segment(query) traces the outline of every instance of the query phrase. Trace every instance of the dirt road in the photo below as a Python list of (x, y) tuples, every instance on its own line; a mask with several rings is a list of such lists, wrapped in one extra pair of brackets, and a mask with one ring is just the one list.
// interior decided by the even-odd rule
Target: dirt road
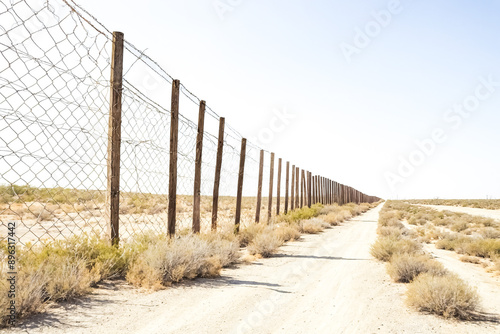
[(380, 206), (340, 226), (327, 230), (322, 234), (304, 236), (302, 240), (285, 245), (276, 257), (224, 270), (220, 279), (200, 279), (151, 294), (142, 293), (125, 285), (119, 288), (112, 285), (100, 289), (93, 295), (74, 304), (69, 304), (51, 309), (47, 314), (38, 316), (19, 329), (5, 331), (11, 333), (190, 333), (413, 333), (500, 333), (499, 328), (487, 323), (467, 323), (444, 320), (435, 316), (422, 314), (409, 309), (404, 305), (404, 294), (406, 286), (391, 282), (383, 264), (372, 259), (369, 253), (370, 244), (376, 239), (376, 223)]

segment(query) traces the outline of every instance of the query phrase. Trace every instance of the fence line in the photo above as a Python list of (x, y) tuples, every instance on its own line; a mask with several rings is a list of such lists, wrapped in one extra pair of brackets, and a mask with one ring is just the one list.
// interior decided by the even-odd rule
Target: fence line
[[(127, 40), (121, 32), (112, 32), (72, 0), (46, 0), (37, 2), (13, 1), (0, 1), (0, 130), (0, 219), (2, 229), (6, 229), (9, 221), (17, 221), (19, 240), (28, 246), (81, 234), (105, 236), (114, 244), (139, 233), (167, 233), (172, 236), (182, 230), (188, 229), (195, 233), (210, 230), (239, 230), (241, 226), (261, 221), (261, 211), (267, 212), (267, 224), (277, 215), (315, 204), (375, 202), (379, 199), (306, 170), (249, 142), (230, 126), (206, 104), (160, 66)], [(277, 174), (273, 173), (277, 157)]]

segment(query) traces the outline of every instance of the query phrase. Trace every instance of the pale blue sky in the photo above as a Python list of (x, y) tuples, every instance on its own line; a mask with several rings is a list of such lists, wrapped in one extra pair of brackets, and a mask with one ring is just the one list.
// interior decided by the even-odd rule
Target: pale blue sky
[[(473, 95), (482, 77), (500, 80), (500, 19), (500, 2), (491, 0), (400, 1), (401, 13), (392, 15), (389, 23), (348, 63), (341, 50), (342, 43), (353, 44), (357, 26), (361, 29), (376, 22), (371, 12), (386, 10), (392, 1), (310, 1), (302, 0), (236, 1), (220, 0), (235, 4), (222, 21), (211, 0), (191, 0), (175, 1), (88, 0), (78, 2), (110, 29), (125, 32), (125, 38), (158, 62), (163, 68), (206, 102), (245, 136), (253, 138), (269, 125), (273, 109), (286, 110), (296, 116), (284, 130), (274, 134), (274, 141), (261, 143), (265, 148), (311, 171), (353, 186), (367, 193), (387, 198), (471, 198), (500, 197), (500, 159), (496, 148), (500, 140), (499, 124), (500, 86), (467, 117), (457, 130), (442, 119), (447, 109)], [(410, 176), (391, 188), (386, 180), (388, 171), (396, 174), (400, 156), (406, 158), (417, 149), (414, 141), (429, 138), (434, 128), (442, 128), (447, 138)]]

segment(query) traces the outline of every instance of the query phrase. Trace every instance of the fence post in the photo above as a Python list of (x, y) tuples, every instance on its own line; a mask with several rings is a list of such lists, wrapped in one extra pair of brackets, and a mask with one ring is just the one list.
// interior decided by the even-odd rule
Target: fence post
[(106, 215), (107, 223), (107, 234), (111, 243), (117, 247), (119, 243), (119, 211), (120, 189), (120, 154), (121, 132), (122, 94), (123, 72), (123, 55), (124, 35), (120, 32), (113, 32), (110, 84), (110, 108), (108, 128), (107, 167)]
[(285, 196), (285, 202), (284, 213), (287, 214), (288, 212), (289, 191), (289, 161), (287, 161), (286, 164), (286, 177), (285, 185), (286, 183)]
[(331, 180), (329, 179), (327, 180), (328, 192), (328, 203), (329, 205), (332, 204), (331, 199)]
[(315, 192), (315, 203), (318, 203), (319, 201), (319, 187), (318, 180), (319, 176), (317, 174), (314, 178)]
[(271, 221), (272, 209), (272, 201), (273, 187), (274, 167), (274, 153), (271, 153), (270, 170), (269, 192), (268, 205), (268, 218), (267, 222), (269, 225)]
[(243, 183), (244, 171), (246, 151), (246, 138), (242, 138), (241, 144), (240, 159), (239, 172), (238, 177), (237, 200), (236, 206), (235, 221), (235, 233), (239, 233), (241, 217), (241, 207), (242, 197)]
[(223, 150), (224, 138), (225, 118), (221, 117), (219, 120), (219, 127), (218, 142), (216, 163), (214, 185), (213, 194), (212, 217), (212, 229), (214, 232), (217, 228), (218, 210), (218, 203), (220, 183), (220, 179), (222, 162)]
[(175, 235), (176, 223), (176, 201), (177, 179), (177, 161), (178, 139), (178, 125), (179, 103), (179, 98), (180, 80), (174, 80), (172, 84), (171, 111), (170, 140), (170, 154), (169, 177), (169, 188), (168, 219), (168, 234), (171, 238)]
[(311, 176), (312, 180), (311, 181), (312, 197), (311, 202), (312, 200), (312, 204), (315, 204), (315, 176)]
[(260, 153), (259, 171), (258, 184), (258, 188), (256, 210), (255, 222), (259, 224), (260, 218), (261, 205), (262, 195), (262, 187), (263, 175), (264, 155), (264, 150), (261, 150)]
[(305, 203), (305, 172), (302, 168), (301, 173), (301, 194), (300, 203), (300, 207), (303, 208)]
[(308, 206), (310, 208), (312, 204), (312, 177), (311, 172), (308, 172), (307, 190)]
[(299, 167), (296, 167), (296, 178), (295, 183), (296, 181), (295, 188), (296, 186), (295, 193), (296, 191), (295, 200), (295, 208), (297, 209), (299, 208), (300, 198), (299, 187), (300, 169)]
[(280, 208), (281, 184), (281, 178), (282, 162), (282, 158), (279, 158), (278, 160), (278, 164), (277, 183), (277, 202), (276, 213), (278, 216), (280, 212)]
[(295, 165), (292, 165), (292, 171), (291, 188), (290, 207), (291, 211), (293, 211), (295, 207), (295, 196), (294, 198), (295, 190)]
[(202, 100), (200, 103), (199, 109), (198, 128), (196, 145), (195, 168), (194, 186), (193, 199), (193, 223), (192, 227), (193, 233), (200, 233), (200, 214), (201, 178), (202, 156), (203, 142), (204, 128), (204, 124), (205, 110), (206, 102)]

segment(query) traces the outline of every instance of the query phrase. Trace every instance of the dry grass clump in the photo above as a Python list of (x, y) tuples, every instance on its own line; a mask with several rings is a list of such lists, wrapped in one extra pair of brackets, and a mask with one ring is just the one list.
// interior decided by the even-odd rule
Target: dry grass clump
[(421, 311), (433, 313), (449, 318), (457, 318), (466, 320), (472, 319), (477, 312), (479, 301), (479, 297), (476, 291), (466, 283), (455, 275), (435, 276), (425, 273), (418, 276), (410, 284), (406, 294), (407, 298), (407, 303)]
[(240, 247), (244, 247), (251, 243), (254, 238), (259, 234), (263, 233), (268, 227), (267, 225), (263, 223), (258, 223), (260, 224), (251, 224), (249, 225), (245, 228), (240, 230), (239, 234), (238, 235), (240, 242)]
[[(17, 318), (20, 319), (31, 313), (42, 312), (48, 303), (66, 300), (82, 295), (88, 292), (91, 286), (102, 280), (124, 272), (127, 268), (127, 257), (132, 253), (127, 249), (116, 249), (103, 240), (96, 238), (82, 238), (72, 238), (67, 241), (54, 242), (46, 245), (34, 246), (29, 250), (18, 247), (17, 252), (17, 267), (18, 277), (16, 287), (16, 304)], [(8, 285), (0, 284), (0, 306), (9, 303), (7, 291)], [(6, 308), (0, 308), (0, 325), (7, 326), (8, 314)], [(0, 258), (6, 263), (6, 244), (2, 243), (0, 253)], [(0, 273), (0, 280), (3, 284), (7, 279), (6, 268), (2, 266)]]
[(298, 224), (282, 224), (275, 228), (274, 233), (285, 242), (289, 241), (298, 240), (301, 235)]
[(377, 259), (385, 262), (390, 261), (393, 256), (399, 254), (418, 254), (422, 252), (422, 248), (421, 244), (413, 240), (406, 238), (383, 237), (379, 237), (373, 245), (372, 245), (369, 253)]
[(481, 229), (477, 232), (485, 239), (500, 239), (500, 230), (496, 229), (492, 227), (486, 227)]
[(184, 279), (192, 279), (198, 277), (214, 277), (219, 276), (222, 267), (231, 263), (237, 258), (238, 242), (236, 239), (228, 240), (222, 237), (201, 237), (197, 235), (190, 235), (162, 242), (149, 244), (145, 251), (141, 253), (133, 263), (127, 273), (126, 280), (134, 285), (153, 289), (157, 289), (163, 286), (168, 286), (173, 282), (178, 282)]
[(448, 272), (439, 262), (432, 260), (429, 256), (423, 255), (401, 254), (393, 255), (387, 266), (388, 274), (397, 282), (404, 283), (408, 283), (414, 280), (419, 275), (423, 273), (428, 273), (434, 276), (442, 276), (447, 274)]
[(282, 239), (271, 230), (266, 231), (266, 232), (258, 234), (253, 240), (247, 247), (249, 254), (254, 255), (258, 254), (265, 258), (265, 257), (269, 257), (273, 254), (277, 252), (278, 248), (284, 243), (283, 239)]
[(323, 220), (332, 226), (336, 226), (338, 225), (346, 219), (347, 219), (346, 211), (342, 211), (338, 212), (331, 212), (321, 217)]
[(315, 218), (311, 219), (302, 221), (299, 222), (299, 229), (301, 233), (314, 234), (320, 233), (321, 232), (326, 228), (330, 226), (330, 224), (326, 223), (326, 222), (319, 218)]
[(460, 254), (464, 254), (473, 256), (484, 257), (484, 258), (493, 257), (500, 254), (500, 239), (488, 239), (465, 237), (460, 235), (454, 234), (448, 234), (444, 239), (440, 240), (436, 243), (436, 247), (440, 249), (453, 250)]
[(276, 222), (283, 222), (292, 223), (313, 218), (319, 216), (321, 211), (325, 207), (321, 204), (318, 203), (311, 206), (311, 208), (307, 207), (307, 206), (302, 208), (293, 210), (288, 212), (287, 214), (276, 217)]

